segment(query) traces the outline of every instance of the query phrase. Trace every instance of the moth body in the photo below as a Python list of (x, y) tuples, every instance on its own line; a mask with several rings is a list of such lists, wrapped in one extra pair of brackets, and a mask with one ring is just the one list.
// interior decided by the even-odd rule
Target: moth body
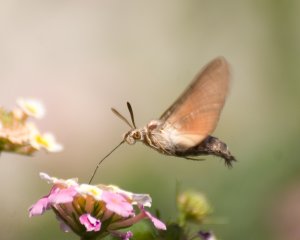
[(171, 133), (163, 130), (163, 122), (157, 120), (153, 120), (146, 126), (142, 128), (138, 129), (133, 129), (124, 134), (124, 141), (131, 145), (132, 145), (139, 141), (159, 152), (166, 155), (189, 158), (194, 157), (206, 155), (212, 155), (220, 157), (224, 159), (227, 166), (231, 167), (233, 162), (236, 161), (235, 157), (231, 154), (226, 144), (217, 138), (212, 136), (208, 136), (202, 141), (193, 145), (187, 146), (178, 144), (173, 141)]

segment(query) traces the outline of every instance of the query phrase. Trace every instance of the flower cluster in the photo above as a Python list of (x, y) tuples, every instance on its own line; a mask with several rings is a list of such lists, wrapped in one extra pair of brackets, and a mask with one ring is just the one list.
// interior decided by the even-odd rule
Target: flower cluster
[(65, 231), (71, 230), (83, 239), (100, 239), (108, 235), (114, 236), (124, 240), (128, 240), (133, 236), (132, 232), (121, 232), (120, 229), (126, 228), (131, 226), (142, 219), (149, 219), (157, 229), (166, 230), (165, 224), (150, 214), (145, 208), (151, 206), (151, 197), (147, 194), (136, 194), (125, 191), (113, 185), (99, 185), (79, 184), (76, 179), (72, 179), (64, 180), (51, 177), (44, 173), (40, 173), (40, 177), (52, 185), (50, 193), (40, 199), (33, 205), (29, 208), (29, 215), (34, 216), (43, 214), (47, 210), (53, 210), (61, 224), (61, 228)]
[(44, 149), (50, 152), (57, 152), (62, 150), (62, 146), (56, 142), (54, 136), (50, 133), (41, 134), (36, 126), (33, 122), (28, 122), (28, 118), (31, 117), (39, 119), (45, 115), (45, 111), (43, 105), (39, 102), (35, 100), (29, 99), (30, 100), (18, 99), (17, 103), (19, 107), (11, 111), (8, 111), (3, 108), (0, 108), (0, 151), (14, 152), (16, 153), (29, 155), (38, 150)]

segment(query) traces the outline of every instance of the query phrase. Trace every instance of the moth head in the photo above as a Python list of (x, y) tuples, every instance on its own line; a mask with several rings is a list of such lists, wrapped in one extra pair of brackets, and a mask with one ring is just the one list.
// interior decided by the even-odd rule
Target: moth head
[(134, 130), (131, 130), (124, 135), (124, 139), (127, 143), (131, 145), (134, 144), (135, 144), (136, 140), (142, 140), (142, 135), (141, 130), (137, 129), (132, 129)]

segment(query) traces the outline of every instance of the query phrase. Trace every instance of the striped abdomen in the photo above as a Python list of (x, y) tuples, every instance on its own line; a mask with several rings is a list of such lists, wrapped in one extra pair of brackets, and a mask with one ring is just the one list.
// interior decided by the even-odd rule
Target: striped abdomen
[(229, 167), (231, 167), (233, 162), (236, 161), (235, 157), (231, 154), (226, 144), (217, 138), (212, 136), (209, 136), (202, 141), (202, 142), (197, 145), (182, 151), (176, 151), (175, 154), (176, 156), (185, 157), (193, 156), (208, 155), (214, 155), (222, 158), (225, 160), (225, 164)]

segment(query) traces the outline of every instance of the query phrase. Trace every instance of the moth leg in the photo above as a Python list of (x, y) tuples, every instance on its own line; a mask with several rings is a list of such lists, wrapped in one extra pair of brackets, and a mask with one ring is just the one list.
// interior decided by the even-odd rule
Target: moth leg
[(157, 147), (153, 145), (152, 147), (156, 149), (160, 152), (167, 155), (172, 155), (170, 156), (174, 155), (169, 151), (164, 148), (156, 138), (153, 134), (152, 138), (153, 136), (153, 140), (155, 140), (155, 141), (158, 146), (159, 147)]

